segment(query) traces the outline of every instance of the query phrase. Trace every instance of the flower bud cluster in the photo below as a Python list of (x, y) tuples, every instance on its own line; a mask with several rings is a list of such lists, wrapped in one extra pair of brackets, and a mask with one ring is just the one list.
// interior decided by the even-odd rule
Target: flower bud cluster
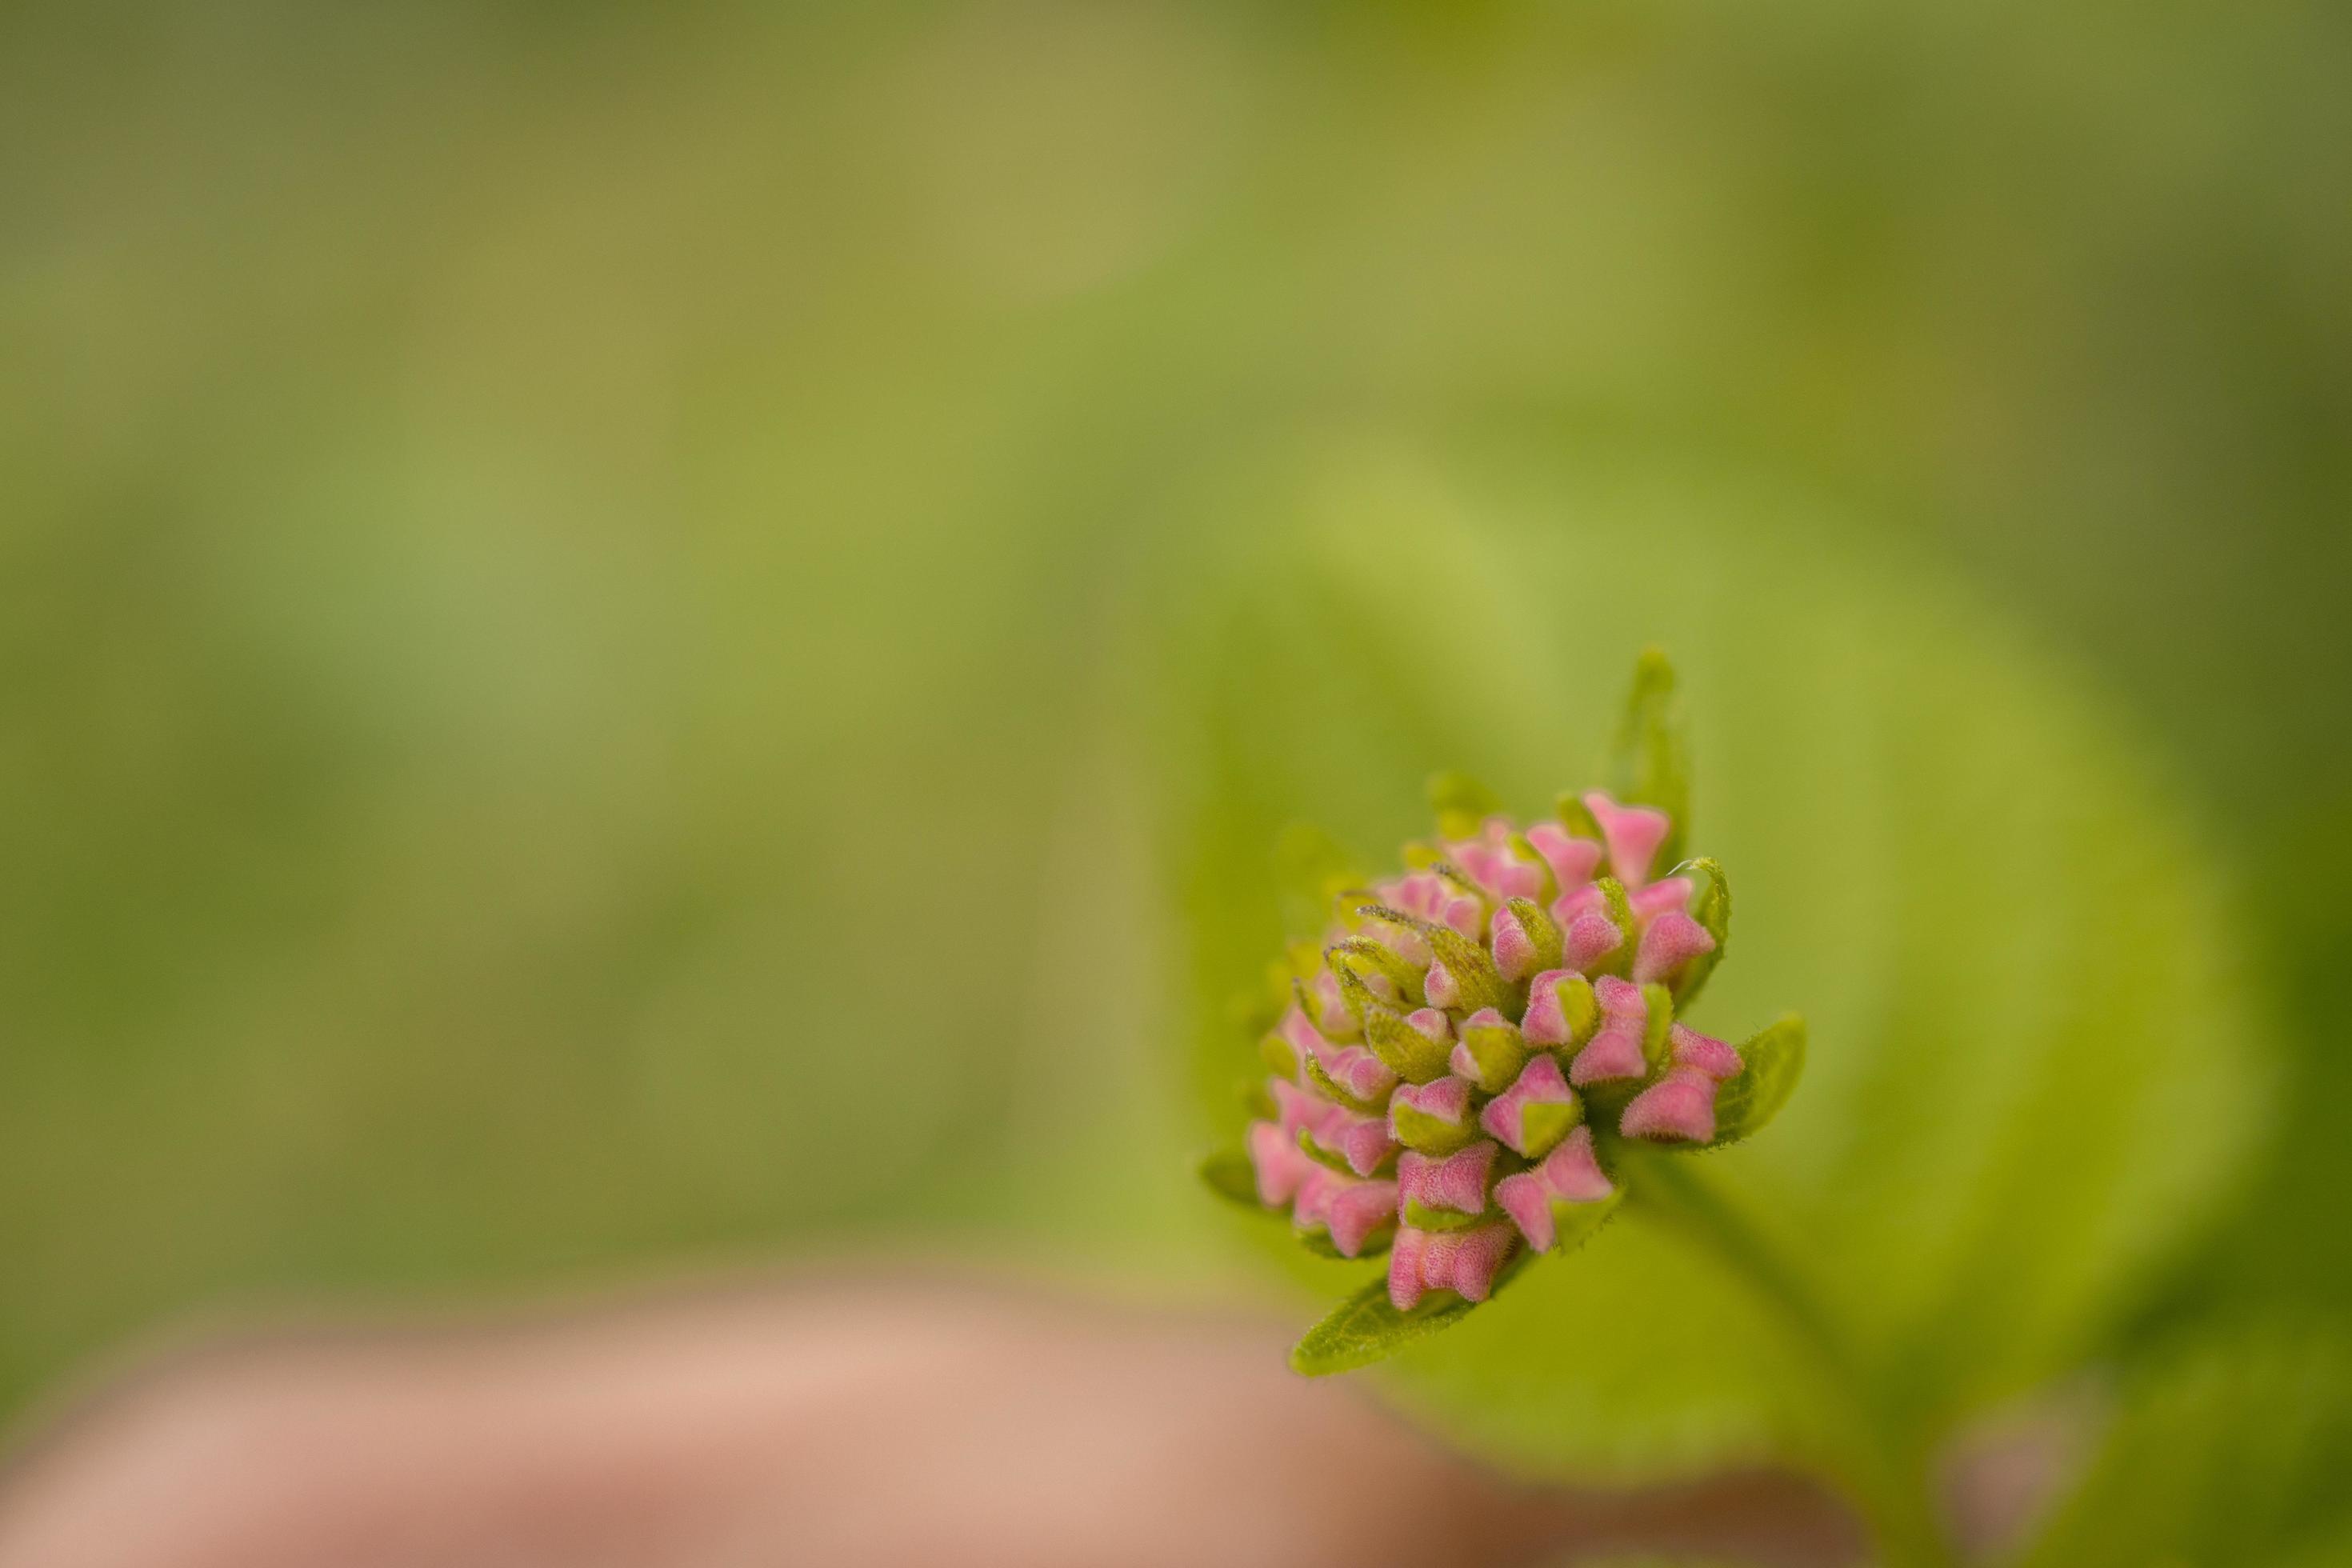
[(1325, 1248), (1351, 1258), (1388, 1251), (1390, 1300), (1405, 1312), (1436, 1291), (1480, 1302), (1518, 1257), (1575, 1246), (1622, 1195), (1610, 1167), (1628, 1142), (1698, 1148), (1717, 1139), (1717, 1092), (1746, 1069), (1738, 1050), (1677, 1020), (1712, 967), (1724, 939), (1728, 898), (1710, 861), (1656, 872), (1673, 825), (1664, 813), (1593, 792), (1522, 830), (1506, 816), (1452, 816), (1435, 843), (1408, 847), (1403, 874), (1372, 886), (1339, 889), (1322, 942), (1295, 952), (1287, 969), (1289, 1004), (1264, 1042), (1270, 1113), (1250, 1125), (1245, 1144), (1258, 1198)]

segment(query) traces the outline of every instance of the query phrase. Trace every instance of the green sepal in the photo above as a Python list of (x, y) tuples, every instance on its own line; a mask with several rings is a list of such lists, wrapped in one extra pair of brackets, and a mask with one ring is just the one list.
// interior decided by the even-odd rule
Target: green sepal
[(1464, 1026), (1460, 1032), (1461, 1043), (1477, 1068), (1475, 1081), (1480, 1089), (1488, 1095), (1498, 1094), (1515, 1080), (1533, 1052), (1517, 1026), (1507, 1022), (1490, 1025)]
[(1278, 1033), (1269, 1032), (1262, 1037), (1259, 1043), (1260, 1058), (1271, 1072), (1279, 1077), (1295, 1079), (1300, 1068), (1299, 1055), (1290, 1042)]
[(1483, 904), (1487, 896), (1478, 883), (1452, 861), (1441, 858), (1431, 861), (1426, 869), (1432, 874), (1436, 876), (1459, 894), (1480, 900)]
[(1220, 1197), (1259, 1215), (1276, 1214), (1260, 1202), (1255, 1168), (1247, 1155), (1237, 1149), (1225, 1149), (1210, 1152), (1200, 1159), (1196, 1171), (1206, 1186)]
[(1691, 900), (1690, 914), (1714, 938), (1715, 949), (1688, 961), (1674, 985), (1677, 1005), (1686, 1010), (1698, 994), (1727, 950), (1731, 914), (1731, 897), (1727, 879), (1719, 863), (1711, 858), (1699, 858), (1676, 865), (1671, 875), (1693, 875), (1700, 880)]
[[(1433, 1292), (1409, 1312), (1398, 1312), (1390, 1298), (1385, 1276), (1374, 1278), (1307, 1331), (1289, 1354), (1291, 1369), (1307, 1376), (1321, 1376), (1353, 1370), (1386, 1359), (1410, 1343), (1454, 1324), (1477, 1306), (1450, 1292)], [(1494, 1294), (1499, 1294), (1524, 1265), (1528, 1255), (1522, 1249), (1497, 1276)]]
[[(1563, 1019), (1569, 1029), (1570, 1038), (1566, 1044), (1554, 1047), (1564, 1063), (1572, 1063), (1574, 1058), (1597, 1032), (1600, 1020), (1600, 1010), (1592, 982), (1577, 973), (1551, 983), (1559, 999)], [(1534, 1002), (1532, 995), (1528, 1005), (1532, 1008)]]
[(1604, 974), (1622, 977), (1630, 973), (1636, 948), (1636, 931), (1629, 896), (1622, 883), (1614, 877), (1601, 877), (1594, 883), (1602, 900), (1602, 912), (1620, 933), (1618, 944), (1599, 961), (1591, 973), (1596, 976)]
[(1621, 1183), (1607, 1198), (1593, 1202), (1573, 1202), (1555, 1198), (1549, 1205), (1555, 1226), (1555, 1240), (1549, 1255), (1559, 1256), (1572, 1253), (1593, 1237), (1615, 1214), (1623, 1198), (1625, 1189)]
[(1303, 1247), (1312, 1255), (1336, 1261), (1358, 1261), (1381, 1256), (1390, 1250), (1393, 1241), (1393, 1227), (1366, 1239), (1361, 1250), (1351, 1258), (1339, 1249), (1324, 1229), (1297, 1230), (1295, 1234)]
[(1652, 983), (1641, 987), (1645, 1011), (1643, 1053), (1653, 1079), (1670, 1063), (1670, 1032), (1675, 1020), (1675, 1005), (1672, 993), (1663, 984)]
[(1465, 773), (1448, 771), (1433, 775), (1427, 784), (1427, 797), (1443, 837), (1458, 840), (1477, 837), (1486, 818), (1500, 812), (1501, 802), (1492, 790)]
[(1423, 972), (1382, 943), (1367, 937), (1354, 936), (1337, 942), (1325, 950), (1325, 962), (1339, 979), (1344, 994), (1351, 979), (1362, 986), (1362, 968), (1369, 968), (1389, 979), (1402, 995), (1417, 1006), (1424, 1003)]
[(1706, 1148), (1718, 1148), (1735, 1143), (1762, 1130), (1778, 1113), (1801, 1078), (1807, 1049), (1807, 1031), (1802, 1018), (1791, 1013), (1780, 1018), (1738, 1047), (1744, 1070), (1720, 1086), (1716, 1107), (1717, 1132)]
[(1317, 1163), (1334, 1172), (1353, 1177), (1354, 1172), (1341, 1154), (1325, 1148), (1316, 1142), (1305, 1128), (1297, 1131), (1295, 1141), (1300, 1151)]
[(1664, 651), (1653, 646), (1641, 653), (1612, 748), (1606, 774), (1611, 791), (1621, 803), (1654, 807), (1670, 818), (1670, 830), (1659, 851), (1660, 863), (1671, 865), (1680, 858), (1686, 834), (1689, 805), (1689, 765), (1674, 669)]
[(1526, 1145), (1525, 1158), (1531, 1162), (1538, 1162), (1558, 1146), (1584, 1118), (1581, 1098), (1573, 1098), (1565, 1102), (1551, 1102), (1525, 1105), (1521, 1112), (1522, 1142)]
[(1517, 920), (1522, 930), (1528, 933), (1536, 950), (1536, 961), (1528, 975), (1559, 968), (1564, 955), (1564, 932), (1542, 905), (1532, 900), (1516, 897), (1506, 900), (1506, 906)]
[(1459, 995), (1456, 1006), (1466, 1013), (1484, 1007), (1516, 1010), (1511, 986), (1505, 982), (1484, 947), (1450, 926), (1423, 921), (1416, 928), (1438, 962), (1442, 963), (1455, 983)]
[(1381, 1101), (1361, 1100), (1349, 1092), (1327, 1073), (1320, 1064), (1310, 1055), (1303, 1058), (1301, 1065), (1309, 1081), (1326, 1099), (1360, 1114), (1375, 1114), (1383, 1109)]
[(1405, 1022), (1402, 1016), (1385, 1007), (1375, 1005), (1366, 1010), (1363, 1022), (1366, 1045), (1381, 1062), (1404, 1080), (1418, 1084), (1432, 1081), (1446, 1073), (1450, 1044), (1433, 1040)]
[(1444, 1231), (1467, 1228), (1480, 1223), (1487, 1217), (1486, 1214), (1467, 1215), (1451, 1209), (1428, 1207), (1414, 1200), (1407, 1200), (1402, 1207), (1402, 1222), (1417, 1229), (1427, 1231)]
[(1433, 1157), (1444, 1157), (1469, 1145), (1479, 1135), (1475, 1124), (1450, 1123), (1402, 1101), (1391, 1101), (1390, 1109), (1391, 1130), (1398, 1142), (1412, 1151)]

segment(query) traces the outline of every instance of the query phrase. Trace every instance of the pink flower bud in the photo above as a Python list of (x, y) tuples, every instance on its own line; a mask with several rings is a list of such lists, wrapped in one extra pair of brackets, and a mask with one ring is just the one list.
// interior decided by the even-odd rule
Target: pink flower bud
[(1368, 1239), (1396, 1222), (1398, 1199), (1396, 1184), (1389, 1181), (1354, 1181), (1317, 1163), (1313, 1174), (1302, 1180), (1294, 1210), (1294, 1224), (1303, 1230), (1325, 1229), (1336, 1249), (1348, 1258), (1358, 1256)]
[(1410, 926), (1378, 917), (1366, 917), (1360, 934), (1382, 944), (1412, 967), (1424, 966), (1432, 961), (1427, 942)]
[(1654, 858), (1671, 828), (1670, 819), (1663, 813), (1645, 807), (1622, 807), (1605, 793), (1594, 791), (1583, 796), (1583, 803), (1601, 829), (1613, 874), (1629, 889), (1639, 888), (1647, 881)]
[(1575, 1124), (1580, 1106), (1555, 1058), (1542, 1053), (1529, 1060), (1516, 1080), (1486, 1106), (1479, 1115), (1479, 1127), (1525, 1158), (1540, 1158), (1559, 1142)]
[(1485, 1300), (1520, 1239), (1508, 1223), (1498, 1221), (1467, 1229), (1430, 1232), (1405, 1226), (1398, 1230), (1390, 1267), (1390, 1299), (1399, 1311), (1410, 1311), (1431, 1290), (1451, 1290), (1471, 1303)]
[(1247, 1130), (1246, 1147), (1256, 1175), (1259, 1202), (1272, 1209), (1289, 1205), (1313, 1174), (1328, 1173), (1298, 1147), (1294, 1138), (1271, 1121), (1255, 1121)]
[(1539, 949), (1536, 939), (1527, 931), (1517, 912), (1507, 907), (1496, 910), (1492, 919), (1492, 951), (1497, 970), (1505, 979), (1516, 981), (1532, 971), (1538, 962)]
[(1670, 910), (1686, 910), (1695, 886), (1689, 878), (1675, 877), (1664, 879), (1629, 892), (1629, 903), (1637, 922), (1646, 922)]
[(1604, 848), (1599, 841), (1572, 836), (1561, 826), (1549, 822), (1540, 822), (1529, 826), (1525, 837), (1550, 868), (1559, 889), (1566, 892), (1590, 881), (1598, 867)]
[(1302, 988), (1310, 1019), (1314, 1026), (1330, 1040), (1343, 1042), (1356, 1038), (1360, 1034), (1360, 1024), (1346, 1004), (1338, 978), (1327, 969), (1318, 972)]
[(1580, 1042), (1592, 1026), (1597, 1011), (1592, 984), (1570, 970), (1545, 971), (1531, 983), (1528, 1007), (1522, 1026), (1523, 1037), (1531, 1044), (1548, 1048), (1566, 1046)]
[(1589, 910), (1575, 916), (1567, 925), (1564, 933), (1564, 964), (1573, 970), (1588, 973), (1618, 950), (1623, 940), (1623, 933), (1606, 915), (1597, 910)]
[(1673, 1052), (1672, 1064), (1661, 1079), (1642, 1091), (1626, 1106), (1620, 1123), (1623, 1135), (1653, 1142), (1705, 1143), (1714, 1139), (1716, 1128), (1715, 1105), (1719, 1081), (1737, 1075), (1743, 1067), (1736, 1051), (1726, 1043), (1677, 1025), (1669, 1033)]
[(1495, 1142), (1480, 1141), (1444, 1158), (1433, 1158), (1408, 1149), (1399, 1159), (1397, 1181), (1402, 1201), (1433, 1210), (1445, 1210), (1474, 1216), (1486, 1211), (1488, 1179), (1498, 1150)]
[(1537, 1167), (1502, 1179), (1495, 1187), (1495, 1199), (1536, 1252), (1549, 1251), (1558, 1237), (1554, 1204), (1588, 1204), (1607, 1200), (1614, 1189), (1595, 1159), (1591, 1129), (1580, 1126)]
[(1691, 1068), (1716, 1080), (1727, 1080), (1743, 1072), (1745, 1064), (1736, 1049), (1725, 1041), (1701, 1034), (1681, 1024), (1675, 1024), (1670, 1029), (1668, 1037), (1674, 1061), (1678, 1065)]
[(1312, 1058), (1328, 1079), (1357, 1101), (1370, 1103), (1381, 1102), (1397, 1082), (1397, 1075), (1372, 1052), (1363, 1046), (1333, 1046), (1326, 1043)]
[(1637, 984), (1667, 979), (1690, 960), (1716, 949), (1716, 940), (1697, 921), (1680, 910), (1670, 910), (1657, 916), (1643, 932), (1637, 949), (1632, 975)]
[(1576, 1055), (1570, 1069), (1570, 1083), (1579, 1088), (1596, 1082), (1643, 1078), (1649, 1069), (1642, 1048), (1647, 1024), (1647, 1008), (1639, 986), (1622, 979), (1605, 976), (1593, 985), (1601, 1022), (1591, 1040)]
[(1463, 1079), (1448, 1076), (1423, 1085), (1400, 1084), (1390, 1101), (1390, 1132), (1393, 1141), (1424, 1155), (1442, 1155), (1453, 1152), (1472, 1140), (1472, 1086)]
[(1302, 1130), (1318, 1146), (1341, 1156), (1358, 1176), (1370, 1176), (1385, 1163), (1393, 1149), (1385, 1116), (1361, 1114), (1325, 1100), (1296, 1085), (1278, 1079), (1267, 1085), (1277, 1107), (1276, 1125), (1295, 1141)]

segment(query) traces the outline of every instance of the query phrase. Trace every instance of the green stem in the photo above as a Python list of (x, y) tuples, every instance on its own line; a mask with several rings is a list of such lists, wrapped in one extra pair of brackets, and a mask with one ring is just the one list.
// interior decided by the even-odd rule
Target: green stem
[(1848, 1450), (1842, 1465), (1889, 1568), (1948, 1568), (1955, 1560), (1937, 1517), (1931, 1468), (1932, 1447), (1913, 1423), (1886, 1406), (1842, 1325), (1802, 1272), (1741, 1205), (1697, 1170), (1688, 1156), (1653, 1154), (1641, 1160), (1637, 1175), (1628, 1181), (1628, 1195), (1717, 1255), (1779, 1316), (1809, 1354), (1825, 1390), (1844, 1415)]

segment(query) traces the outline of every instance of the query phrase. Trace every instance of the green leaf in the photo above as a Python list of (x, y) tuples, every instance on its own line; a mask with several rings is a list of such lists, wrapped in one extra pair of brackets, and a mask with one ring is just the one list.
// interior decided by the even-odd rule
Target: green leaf
[(1370, 1280), (1307, 1331), (1289, 1354), (1289, 1365), (1303, 1375), (1320, 1376), (1353, 1370), (1388, 1358), (1409, 1344), (1454, 1324), (1474, 1310), (1475, 1304), (1446, 1293), (1431, 1296), (1409, 1312), (1400, 1313), (1391, 1301), (1384, 1274)]
[(2338, 1332), (2263, 1324), (2172, 1349), (2130, 1379), (2092, 1466), (2038, 1538), (2020, 1568), (2136, 1568), (2147, 1563), (2253, 1563), (2326, 1560), (2352, 1533), (2352, 1500), (2343, 1482), (2352, 1472), (2352, 1355)]
[(1717, 1131), (1708, 1147), (1720, 1149), (1755, 1135), (1777, 1116), (1797, 1086), (1805, 1066), (1808, 1033), (1802, 1017), (1792, 1014), (1781, 1017), (1738, 1046), (1744, 1070), (1719, 1089), (1716, 1107)]
[(1689, 814), (1689, 762), (1675, 669), (1663, 649), (1654, 646), (1642, 650), (1612, 745), (1605, 786), (1622, 803), (1653, 806), (1669, 815), (1672, 826), (1659, 852), (1659, 865), (1671, 865), (1680, 858), (1687, 836)]
[(1615, 1216), (1624, 1199), (1625, 1189), (1622, 1184), (1605, 1198), (1596, 1202), (1553, 1201), (1549, 1205), (1555, 1226), (1554, 1245), (1545, 1257), (1560, 1258), (1576, 1253)]
[[(1266, 849), (1286, 822), (1312, 813), (1350, 844), (1402, 844), (1423, 832), (1418, 783), (1442, 767), (1473, 764), (1512, 799), (1600, 783), (1568, 737), (1605, 731), (1614, 694), (1556, 678), (1661, 640), (1675, 647), (1680, 693), (1708, 740), (1706, 852), (1739, 879), (1739, 952), (1676, 1006), (1694, 1027), (1737, 1041), (1791, 1007), (1807, 1019), (1805, 1079), (1764, 1134), (1692, 1158), (1775, 1224), (1789, 1271), (1834, 1323), (1849, 1376), (1925, 1432), (2064, 1373), (2098, 1347), (2216, 1209), (2258, 1124), (2268, 1059), (2229, 900), (2203, 831), (2160, 786), (2164, 775), (2073, 682), (1975, 604), (1810, 545), (1739, 489), (1649, 490), (1576, 469), (1478, 463), (1475, 487), (1423, 464), (1402, 489), (1318, 479), (1318, 513), (1291, 529), (1269, 510), (1170, 652), (1176, 736), (1214, 735), (1214, 748), (1171, 747), (1153, 771), (1171, 810), (1165, 862), (1182, 889), (1199, 997), (1208, 1004), (1254, 974), (1278, 893), (1264, 886)], [(1644, 1475), (1818, 1453), (1853, 1415), (1775, 1304), (1650, 1214), (1628, 1213), (1570, 1259), (1545, 1259), (1457, 1331), (1416, 1345), (1382, 1374), (1429, 1419), (1488, 1457), (1523, 1468)], [(1421, 624), (1431, 604), (1479, 605), (1481, 637), (1395, 658), (1373, 628)], [(1223, 1115), (1254, 1040), (1217, 1037), (1198, 1075)], [(1659, 584), (1656, 594), (1572, 595), (1604, 556), (1622, 581)], [(1612, 1353), (1596, 1358), (1564, 1322), (1607, 1323)], [(1365, 566), (1383, 551), (1430, 563), (1407, 578)]]

